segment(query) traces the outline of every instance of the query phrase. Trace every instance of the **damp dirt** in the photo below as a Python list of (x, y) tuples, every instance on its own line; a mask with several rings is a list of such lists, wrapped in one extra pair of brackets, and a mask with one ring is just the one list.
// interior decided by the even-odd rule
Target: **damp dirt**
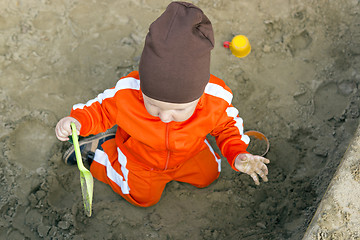
[[(0, 6), (0, 239), (263, 239), (301, 239), (359, 123), (360, 84), (360, 5), (358, 0), (338, 1), (246, 0), (242, 1), (198, 0), (192, 2), (202, 8), (213, 24), (216, 44), (212, 53), (211, 72), (222, 79), (232, 88), (234, 95), (233, 105), (239, 109), (246, 130), (256, 130), (265, 134), (270, 142), (270, 150), (266, 156), (270, 160), (268, 182), (256, 187), (249, 176), (233, 171), (223, 158), (221, 175), (217, 181), (205, 189), (197, 189), (186, 184), (174, 182), (168, 184), (159, 203), (151, 208), (140, 208), (132, 206), (99, 181), (95, 181), (92, 218), (84, 215), (78, 169), (64, 165), (61, 159), (63, 153), (69, 145), (56, 140), (54, 130), (57, 121), (68, 114), (72, 105), (92, 99), (100, 92), (115, 85), (118, 78), (137, 68), (144, 41), (149, 26), (163, 11), (170, 1), (160, 0), (79, 1), (75, 0), (54, 1), (46, 0), (11, 1), (1, 0)], [(238, 34), (247, 35), (252, 46), (252, 52), (245, 58), (236, 58), (221, 44)], [(354, 166), (351, 171), (358, 172), (358, 167)]]

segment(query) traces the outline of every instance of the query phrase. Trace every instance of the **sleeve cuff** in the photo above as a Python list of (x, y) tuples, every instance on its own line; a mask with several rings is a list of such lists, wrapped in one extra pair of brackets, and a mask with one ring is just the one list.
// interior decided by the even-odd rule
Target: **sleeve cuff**
[(239, 140), (240, 141), (234, 140), (228, 143), (227, 143), (225, 147), (223, 147), (222, 152), (224, 156), (227, 160), (231, 167), (236, 171), (239, 171), (234, 167), (236, 157), (240, 154), (244, 153), (248, 153), (246, 150), (247, 146), (243, 141)]
[(70, 117), (72, 117), (76, 119), (80, 122), (81, 126), (80, 133), (81, 136), (87, 136), (90, 130), (91, 123), (90, 125), (88, 119), (85, 115), (84, 113), (80, 112), (75, 110), (75, 111), (72, 110), (70, 114)]

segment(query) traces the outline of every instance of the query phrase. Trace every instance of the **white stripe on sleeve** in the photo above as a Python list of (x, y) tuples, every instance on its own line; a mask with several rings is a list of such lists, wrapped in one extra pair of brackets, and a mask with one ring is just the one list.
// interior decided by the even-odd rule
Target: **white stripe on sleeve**
[(233, 96), (231, 92), (228, 91), (221, 86), (213, 83), (208, 83), (205, 88), (205, 93), (213, 96), (221, 98), (230, 104), (231, 104)]
[(242, 138), (240, 139), (243, 141), (247, 144), (249, 144), (250, 140), (250, 138), (246, 135), (244, 135), (243, 123), (243, 119), (239, 117), (238, 116), (239, 111), (234, 107), (228, 107), (226, 110), (228, 116), (233, 118), (235, 121), (236, 122), (235, 125), (239, 130), (240, 134)]
[(102, 93), (98, 95), (95, 99), (90, 100), (85, 104), (77, 104), (73, 106), (73, 110), (79, 109), (83, 109), (86, 105), (88, 107), (92, 105), (93, 103), (98, 102), (101, 104), (103, 100), (113, 97), (115, 95), (117, 91), (125, 89), (130, 89), (139, 90), (140, 88), (140, 81), (137, 79), (130, 77), (126, 78), (124, 78), (119, 80), (116, 85), (115, 88), (106, 90)]

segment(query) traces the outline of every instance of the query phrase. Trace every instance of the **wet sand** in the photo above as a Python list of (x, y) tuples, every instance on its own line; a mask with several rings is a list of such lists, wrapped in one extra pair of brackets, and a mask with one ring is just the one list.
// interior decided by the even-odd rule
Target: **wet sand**
[[(264, 1), (257, 0), (231, 1), (217, 0), (192, 2), (201, 7), (214, 25), (216, 45), (212, 54), (211, 70), (213, 74), (225, 80), (234, 92), (234, 104), (239, 110), (246, 129), (261, 131), (269, 138), (271, 147), (267, 156), (271, 161), (269, 168), (269, 182), (256, 186), (249, 176), (234, 172), (223, 158), (221, 177), (208, 188), (198, 189), (183, 183), (172, 182), (167, 186), (160, 202), (155, 206), (148, 208), (133, 207), (100, 181), (95, 181), (92, 218), (84, 216), (77, 168), (64, 165), (60, 157), (69, 145), (55, 139), (54, 128), (58, 120), (69, 113), (73, 104), (85, 102), (104, 90), (114, 86), (118, 78), (137, 68), (145, 37), (150, 23), (161, 14), (170, 1), (161, 0), (81, 1), (69, 0), (59, 1), (41, 0), (16, 1), (2, 0), (0, 5), (0, 187), (0, 239), (250, 239), (301, 239), (359, 123), (360, 109), (360, 29), (359, 4), (358, 0), (338, 1), (286, 1), (282, 0)], [(222, 44), (238, 34), (247, 35), (252, 46), (250, 55), (242, 59), (234, 57)], [(347, 234), (355, 240), (358, 233), (355, 229)], [(335, 239), (330, 231), (320, 239)]]

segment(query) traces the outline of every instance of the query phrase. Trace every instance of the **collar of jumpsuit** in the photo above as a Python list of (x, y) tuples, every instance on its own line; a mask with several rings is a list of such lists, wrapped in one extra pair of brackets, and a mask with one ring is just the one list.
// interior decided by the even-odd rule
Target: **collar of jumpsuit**
[(142, 93), (143, 101), (144, 99), (144, 104), (146, 109), (149, 114), (155, 117), (159, 117), (161, 121), (165, 123), (169, 123), (173, 121), (176, 122), (182, 122), (188, 120), (193, 114), (199, 102), (200, 98), (188, 103), (171, 103), (157, 100), (149, 97)]

